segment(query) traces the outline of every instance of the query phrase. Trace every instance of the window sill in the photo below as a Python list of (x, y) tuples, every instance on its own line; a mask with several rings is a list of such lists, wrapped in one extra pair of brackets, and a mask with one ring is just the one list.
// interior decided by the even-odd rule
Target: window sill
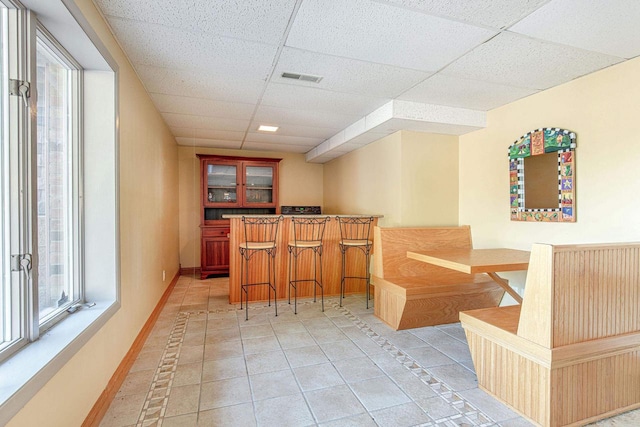
[(119, 308), (120, 304), (115, 301), (103, 301), (90, 308), (84, 307), (57, 324), (42, 335), (39, 340), (29, 344), (5, 361), (0, 366), (0, 377), (2, 381), (0, 385), (0, 425), (4, 425), (34, 397), (37, 393), (89, 340), (115, 313)]

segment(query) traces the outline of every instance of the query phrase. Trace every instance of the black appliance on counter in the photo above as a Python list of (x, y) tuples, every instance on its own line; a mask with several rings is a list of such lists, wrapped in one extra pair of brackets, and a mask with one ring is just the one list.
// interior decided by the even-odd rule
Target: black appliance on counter
[(281, 214), (286, 215), (321, 215), (321, 206), (281, 206)]

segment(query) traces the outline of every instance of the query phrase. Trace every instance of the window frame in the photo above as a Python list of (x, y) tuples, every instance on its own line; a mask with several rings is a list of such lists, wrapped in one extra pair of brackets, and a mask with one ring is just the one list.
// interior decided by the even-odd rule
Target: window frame
[[(80, 231), (84, 247), (80, 254), (82, 262), (86, 298), (96, 305), (89, 307), (85, 304), (72, 315), (66, 315), (50, 330), (39, 330), (40, 338), (32, 342), (20, 341), (20, 347), (13, 345), (12, 354), (0, 359), (0, 378), (4, 379), (0, 391), (0, 425), (6, 424), (99, 332), (120, 309), (120, 291), (119, 152), (119, 111), (118, 107), (119, 65), (83, 13), (84, 8), (92, 14), (92, 3), (82, 3), (82, 8), (73, 0), (0, 0), (14, 14), (20, 16), (15, 25), (25, 29), (11, 42), (25, 50), (28, 40), (35, 40), (35, 17), (83, 67), (83, 88), (78, 95), (83, 103), (82, 118), (78, 131), (85, 140), (81, 147), (83, 179), (79, 183), (78, 194), (84, 202), (78, 207), (84, 218)], [(17, 198), (22, 214), (34, 215), (33, 195)], [(31, 180), (35, 179), (32, 169), (19, 191), (12, 191), (11, 198), (26, 188), (31, 188)], [(38, 328), (38, 322), (32, 318), (22, 324), (23, 331), (32, 331)], [(31, 240), (25, 239), (19, 253), (33, 253)], [(27, 295), (20, 294), (20, 310), (33, 305)], [(18, 79), (32, 82), (26, 67), (21, 67)], [(35, 131), (23, 121), (18, 124), (28, 133)], [(31, 231), (24, 227), (17, 234), (24, 236)], [(22, 278), (25, 274), (15, 272), (10, 275)], [(25, 162), (26, 156), (20, 152), (20, 160)], [(35, 61), (32, 54), (25, 61)], [(17, 102), (18, 97), (11, 97), (13, 102)], [(30, 146), (24, 150), (34, 149)]]
[[(32, 331), (39, 335), (69, 315), (68, 309), (76, 305), (85, 303), (83, 258), (84, 220), (82, 215), (83, 207), (82, 187), (83, 177), (83, 159), (82, 154), (83, 140), (82, 136), (83, 106), (82, 96), (83, 92), (83, 71), (81, 66), (45, 27), (37, 20), (35, 45), (39, 41), (58, 59), (68, 67), (68, 96), (70, 120), (68, 124), (69, 148), (70, 158), (67, 159), (71, 173), (69, 184), (70, 213), (68, 223), (67, 237), (70, 243), (69, 251), (66, 255), (70, 260), (72, 269), (69, 279), (72, 283), (75, 298), (69, 301), (57, 310), (40, 319), (37, 296), (39, 291), (37, 268), (33, 268), (31, 290), (34, 294), (32, 310), (38, 315), (38, 331)], [(32, 164), (34, 178), (33, 182), (37, 182), (37, 137), (34, 137), (32, 143), (34, 154)], [(32, 199), (32, 216), (37, 224), (38, 213), (37, 192), (34, 187)], [(34, 252), (34, 258), (37, 262), (38, 234), (36, 229), (32, 236)], [(35, 77), (31, 84), (37, 86), (37, 65), (34, 60), (32, 73)]]

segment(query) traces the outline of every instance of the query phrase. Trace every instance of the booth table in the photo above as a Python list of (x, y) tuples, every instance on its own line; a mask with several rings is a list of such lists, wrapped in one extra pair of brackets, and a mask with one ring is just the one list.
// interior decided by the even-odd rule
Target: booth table
[(530, 252), (526, 251), (511, 249), (470, 249), (435, 251), (407, 251), (407, 257), (412, 259), (469, 274), (482, 273), (486, 273), (520, 304), (522, 303), (522, 299), (511, 287), (506, 280), (499, 276), (496, 272), (524, 270), (528, 268)]

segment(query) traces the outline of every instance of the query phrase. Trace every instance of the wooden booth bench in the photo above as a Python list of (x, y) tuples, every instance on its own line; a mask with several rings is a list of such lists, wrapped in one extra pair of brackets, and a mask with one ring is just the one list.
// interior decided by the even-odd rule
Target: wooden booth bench
[(374, 231), (374, 263), (373, 284), (375, 288), (374, 314), (390, 326), (396, 330), (458, 322), (459, 311), (497, 306), (504, 294), (504, 289), (486, 274), (467, 274), (407, 258), (407, 251), (430, 251), (472, 248), (470, 226), (455, 227), (387, 228), (376, 227)]
[(554, 246), (542, 244), (533, 245), (522, 305), (484, 309), (459, 313), (467, 337), (480, 387), (508, 405), (538, 425), (547, 426), (581, 425), (640, 407), (640, 243), (630, 244)]

